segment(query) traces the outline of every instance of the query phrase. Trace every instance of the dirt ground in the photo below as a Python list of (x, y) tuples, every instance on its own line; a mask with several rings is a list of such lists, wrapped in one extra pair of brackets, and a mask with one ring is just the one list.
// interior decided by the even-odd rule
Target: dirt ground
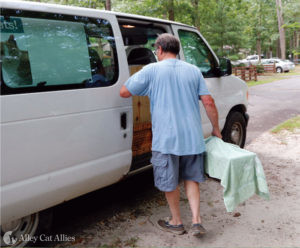
[[(202, 221), (208, 232), (207, 234), (200, 238), (192, 237), (189, 233), (179, 236), (163, 232), (156, 227), (156, 220), (170, 215), (163, 194), (157, 193), (153, 198), (144, 200), (132, 209), (128, 209), (120, 212), (108, 220), (104, 219), (97, 220), (93, 226), (86, 227), (80, 234), (76, 235), (76, 241), (72, 243), (64, 243), (56, 246), (97, 247), (197, 247), (300, 247), (300, 130), (296, 130), (295, 134), (284, 131), (278, 134), (273, 134), (269, 132), (264, 133), (245, 148), (257, 153), (263, 164), (269, 188), (271, 200), (267, 201), (257, 196), (253, 196), (244, 203), (240, 205), (231, 213), (226, 212), (222, 196), (222, 187), (217, 181), (209, 179), (200, 186), (201, 194), (201, 209)], [(188, 232), (191, 218), (187, 199), (182, 191), (181, 202), (181, 210), (185, 226)]]

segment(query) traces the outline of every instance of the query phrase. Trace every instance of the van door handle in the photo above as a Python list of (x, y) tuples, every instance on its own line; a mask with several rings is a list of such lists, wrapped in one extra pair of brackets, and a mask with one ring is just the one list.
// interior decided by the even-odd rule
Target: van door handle
[(126, 128), (127, 130), (127, 113), (121, 113), (120, 120), (120, 122), (121, 128), (125, 130)]

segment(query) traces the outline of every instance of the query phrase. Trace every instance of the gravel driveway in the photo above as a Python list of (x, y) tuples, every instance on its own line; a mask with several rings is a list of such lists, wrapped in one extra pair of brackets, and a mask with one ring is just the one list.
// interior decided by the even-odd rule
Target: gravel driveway
[[(249, 108), (250, 116), (248, 143), (246, 149), (257, 153), (263, 164), (270, 191), (271, 201), (266, 201), (256, 196), (249, 199), (232, 213), (227, 213), (223, 201), (222, 186), (215, 180), (209, 179), (200, 186), (201, 194), (201, 211), (203, 223), (209, 232), (199, 240), (187, 234), (180, 236), (161, 232), (156, 226), (156, 220), (169, 215), (169, 211), (163, 194), (156, 189), (153, 185), (152, 171), (134, 177), (109, 187), (89, 194), (56, 207), (54, 213), (54, 227), (51, 234), (64, 234), (75, 237), (75, 242), (47, 243), (42, 246), (61, 247), (71, 246), (82, 247), (147, 247), (151, 246), (160, 247), (180, 246), (189, 247), (195, 246), (212, 247), (299, 247), (300, 241), (300, 132), (292, 133), (271, 134), (267, 130), (273, 126), (299, 113), (299, 104), (294, 104), (290, 107), (279, 102), (291, 103), (299, 100), (299, 88), (298, 84), (299, 76), (295, 76), (290, 86), (286, 81), (252, 87), (250, 89), (250, 104)], [(191, 218), (187, 198), (182, 191), (180, 204), (184, 223), (188, 231)], [(284, 101), (283, 92), (296, 97), (295, 101), (290, 98)], [(270, 120), (262, 125), (261, 119), (266, 115)], [(268, 96), (263, 100), (263, 94)], [(273, 107), (275, 112), (269, 111)]]
[[(198, 239), (193, 237), (188, 233), (181, 236), (176, 236), (172, 234), (161, 232), (155, 225), (157, 219), (170, 214), (162, 193), (158, 192), (150, 183), (152, 179), (150, 175), (144, 175), (143, 181), (147, 184), (147, 193), (139, 193), (128, 202), (124, 199), (124, 206), (120, 200), (113, 202), (99, 215), (93, 213), (93, 207), (90, 214), (84, 214), (86, 226), (76, 225), (76, 216), (70, 231), (61, 229), (76, 237), (75, 242), (55, 243), (56, 247), (74, 246), (81, 247), (97, 247), (101, 246), (110, 247), (147, 247), (151, 246), (160, 247), (182, 246), (187, 247), (195, 246), (216, 247), (294, 247), (300, 244), (300, 182), (300, 129), (296, 133), (282, 132), (278, 134), (264, 133), (245, 148), (257, 153), (263, 164), (270, 191), (271, 200), (267, 201), (255, 196), (238, 206), (233, 213), (226, 213), (222, 197), (222, 188), (217, 181), (210, 179), (201, 185), (201, 209), (203, 222), (209, 233)], [(191, 219), (187, 199), (182, 191), (180, 204), (185, 225), (188, 230)], [(96, 200), (96, 206), (101, 201)]]

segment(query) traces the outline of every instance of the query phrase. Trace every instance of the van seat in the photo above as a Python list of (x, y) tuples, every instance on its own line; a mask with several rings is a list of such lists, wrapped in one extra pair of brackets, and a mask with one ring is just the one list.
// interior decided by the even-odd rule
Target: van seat
[(136, 48), (132, 50), (131, 50), (128, 56), (128, 64), (131, 65), (146, 65), (150, 63), (156, 62), (156, 59), (153, 53), (150, 49), (146, 48)]

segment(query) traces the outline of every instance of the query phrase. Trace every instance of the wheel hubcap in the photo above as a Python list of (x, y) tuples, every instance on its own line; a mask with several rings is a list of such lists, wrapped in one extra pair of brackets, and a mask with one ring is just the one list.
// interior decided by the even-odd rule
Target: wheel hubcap
[(6, 223), (1, 225), (1, 247), (13, 246), (17, 246), (22, 247), (28, 242), (24, 242), (21, 238), (26, 236), (27, 235), (32, 236), (34, 235), (37, 228), (38, 222), (39, 221), (38, 214), (31, 214), (33, 215), (26, 216), (17, 220)]

